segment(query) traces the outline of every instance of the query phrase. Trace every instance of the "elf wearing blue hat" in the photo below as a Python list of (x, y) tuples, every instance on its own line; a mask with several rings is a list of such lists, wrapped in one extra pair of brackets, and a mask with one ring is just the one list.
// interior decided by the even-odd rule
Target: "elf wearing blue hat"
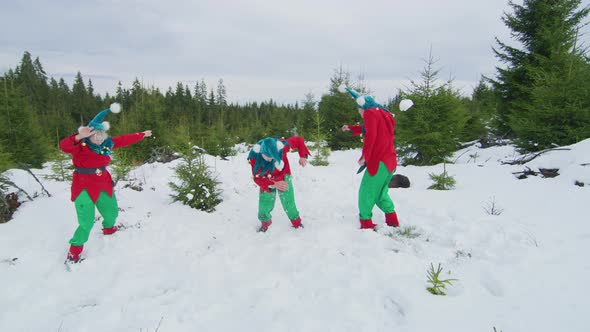
[(284, 210), (289, 218), (294, 228), (302, 227), (300, 216), (295, 203), (294, 192), (291, 177), (291, 172), (287, 154), (291, 149), (296, 149), (300, 157), (299, 163), (303, 168), (307, 163), (307, 159), (311, 154), (305, 144), (303, 138), (296, 136), (286, 139), (274, 137), (268, 137), (257, 142), (248, 155), (248, 159), (251, 166), (254, 181), (260, 188), (258, 214), (258, 218), (261, 223), (259, 231), (264, 233), (272, 223), (271, 217), (271, 213), (274, 208), (277, 191)]
[(108, 113), (119, 113), (121, 109), (120, 104), (114, 103), (107, 109), (100, 112), (92, 119), (88, 125), (78, 129), (78, 134), (67, 137), (60, 141), (60, 147), (63, 152), (72, 154), (72, 159), (75, 169), (73, 175), (71, 191), (71, 199), (75, 204), (78, 221), (78, 226), (73, 236), (69, 242), (71, 245), (65, 262), (79, 263), (84, 243), (87, 241), (94, 222), (96, 208), (103, 217), (103, 234), (108, 235), (115, 233), (118, 229), (114, 226), (118, 213), (118, 206), (115, 194), (113, 190), (113, 183), (111, 175), (105, 167), (110, 163), (112, 150), (130, 145), (152, 135), (151, 130), (109, 138), (106, 132), (110, 127), (109, 123), (103, 120)]
[(358, 201), (360, 225), (361, 229), (372, 229), (377, 226), (372, 221), (372, 211), (375, 205), (384, 212), (387, 225), (393, 227), (400, 227), (394, 204), (389, 195), (388, 186), (397, 166), (396, 153), (394, 143), (394, 135), (395, 121), (393, 116), (387, 108), (375, 102), (372, 96), (363, 95), (343, 85), (338, 88), (343, 93), (348, 92), (357, 102), (359, 113), (363, 119), (363, 125), (346, 125), (342, 126), (342, 131), (351, 131), (351, 135), (363, 135), (363, 141), (362, 154), (358, 162), (361, 167), (359, 173), (366, 169), (361, 182)]

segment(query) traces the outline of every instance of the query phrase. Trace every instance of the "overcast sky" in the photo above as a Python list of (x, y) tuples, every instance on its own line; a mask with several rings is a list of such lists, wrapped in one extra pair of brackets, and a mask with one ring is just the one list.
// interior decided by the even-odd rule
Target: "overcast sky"
[[(0, 5), (0, 73), (16, 67), (25, 51), (40, 59), (48, 75), (57, 78), (63, 77), (70, 86), (76, 73), (80, 70), (86, 82), (91, 79), (97, 93), (113, 93), (119, 80), (128, 88), (136, 77), (147, 86), (156, 86), (163, 90), (179, 81), (194, 86), (194, 82), (202, 79), (213, 89), (220, 78), (224, 80), (229, 100), (233, 102), (262, 101), (271, 98), (282, 103), (300, 102), (309, 91), (318, 99), (327, 92), (330, 77), (340, 65), (355, 78), (363, 74), (367, 86), (378, 100), (384, 102), (413, 79), (418, 80), (431, 46), (442, 79), (455, 78), (455, 85), (468, 95), (481, 75), (494, 75), (497, 62), (493, 55), (494, 37), (510, 42), (509, 32), (500, 19), (508, 9), (508, 0), (337, 0), (256, 0), (159, 1), (145, 0), (74, 0), (20, 1), (1, 0)], [(583, 38), (587, 45), (590, 39), (587, 27)], [(582, 5), (588, 5), (590, 0), (584, 0)]]

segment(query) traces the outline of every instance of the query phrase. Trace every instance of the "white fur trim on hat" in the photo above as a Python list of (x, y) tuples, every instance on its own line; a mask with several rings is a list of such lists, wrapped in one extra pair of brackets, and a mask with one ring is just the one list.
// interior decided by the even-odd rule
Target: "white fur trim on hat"
[(277, 140), (277, 150), (279, 151), (283, 149), (284, 148), (284, 144), (279, 140)]
[(285, 165), (283, 161), (275, 161), (275, 167), (280, 171), (284, 168), (284, 164)]
[(120, 113), (121, 111), (121, 105), (118, 103), (112, 103), (109, 108), (111, 112), (116, 113)]
[(252, 149), (255, 153), (260, 153), (261, 149), (261, 146), (259, 144), (255, 144)]
[(106, 131), (110, 129), (110, 123), (106, 121), (104, 121), (103, 123), (102, 121), (103, 128), (104, 126), (104, 131)]
[(365, 105), (365, 100), (364, 96), (361, 96), (356, 99), (357, 104), (361, 106), (361, 107)]
[(338, 88), (338, 91), (342, 93), (345, 93), (346, 91), (346, 86), (345, 84), (341, 84)]

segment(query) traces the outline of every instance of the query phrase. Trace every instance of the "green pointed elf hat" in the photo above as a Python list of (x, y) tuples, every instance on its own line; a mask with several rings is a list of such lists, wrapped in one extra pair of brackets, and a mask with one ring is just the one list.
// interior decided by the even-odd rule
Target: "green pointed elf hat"
[(284, 145), (278, 138), (274, 137), (269, 137), (258, 141), (254, 146), (252, 150), (256, 153), (260, 153), (272, 158), (274, 162), (277, 169), (282, 170), (284, 166), (284, 162), (282, 160), (283, 151)]
[(110, 112), (115, 113), (120, 113), (121, 111), (121, 105), (118, 103), (114, 103), (109, 106), (111, 107), (101, 111), (89, 122), (88, 127), (92, 127), (94, 131), (95, 130), (101, 130), (106, 131), (110, 129), (110, 125), (108, 121), (103, 121), (106, 115), (110, 113)]
[(365, 110), (373, 108), (381, 108), (387, 110), (385, 107), (377, 103), (372, 96), (368, 95), (362, 95), (358, 92), (348, 87), (343, 84), (341, 84), (338, 88), (339, 91), (343, 93), (347, 92), (354, 98), (356, 102), (359, 107)]

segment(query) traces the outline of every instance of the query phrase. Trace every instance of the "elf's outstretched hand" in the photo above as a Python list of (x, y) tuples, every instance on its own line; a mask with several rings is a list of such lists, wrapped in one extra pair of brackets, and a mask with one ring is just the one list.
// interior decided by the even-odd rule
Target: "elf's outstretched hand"
[(143, 131), (144, 137), (148, 137), (152, 136), (152, 131), (150, 130), (145, 130), (147, 131)]
[(307, 163), (307, 159), (305, 158), (300, 158), (299, 161), (300, 166), (305, 167)]

